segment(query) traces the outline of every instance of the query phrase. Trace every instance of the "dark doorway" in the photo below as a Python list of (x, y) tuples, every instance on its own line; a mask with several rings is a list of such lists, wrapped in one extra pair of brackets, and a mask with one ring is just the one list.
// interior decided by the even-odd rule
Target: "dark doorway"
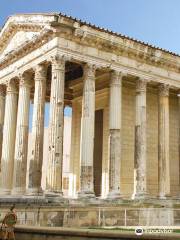
[(94, 146), (94, 189), (96, 197), (101, 196), (101, 192), (102, 174), (102, 158), (103, 140), (103, 111), (102, 109), (100, 110), (95, 111), (95, 127)]

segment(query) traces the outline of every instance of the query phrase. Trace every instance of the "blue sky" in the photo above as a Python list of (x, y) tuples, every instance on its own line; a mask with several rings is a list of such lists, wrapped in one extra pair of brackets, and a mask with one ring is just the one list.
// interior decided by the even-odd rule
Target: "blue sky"
[[(49, 12), (61, 12), (87, 21), (97, 25), (129, 36), (135, 38), (180, 54), (180, 0), (0, 0), (0, 26), (3, 26), (8, 16), (17, 13)], [(65, 114), (70, 115), (72, 111), (66, 110)], [(50, 108), (46, 107), (46, 117)], [(48, 118), (46, 118), (45, 125), (48, 126)], [(32, 107), (31, 110), (30, 118), (32, 118)]]

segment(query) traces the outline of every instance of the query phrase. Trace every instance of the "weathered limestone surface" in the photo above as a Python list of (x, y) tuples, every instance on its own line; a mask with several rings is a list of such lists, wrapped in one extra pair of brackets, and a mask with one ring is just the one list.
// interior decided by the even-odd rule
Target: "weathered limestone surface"
[(42, 169), (43, 151), (43, 147), (44, 125), (44, 114), (45, 96), (46, 86), (47, 70), (46, 66), (42, 65), (38, 65), (35, 70), (35, 83), (34, 104), (33, 114), (32, 131), (32, 142), (31, 155), (29, 169), (29, 179), (28, 194), (36, 195), (42, 193), (41, 184)]
[(31, 81), (32, 76), (27, 73), (21, 76), (20, 76), (19, 97), (18, 104), (17, 123), (16, 136), (15, 149), (14, 166), (13, 183), (13, 187), (12, 194), (15, 195), (20, 195), (20, 196), (24, 194), (26, 190), (26, 180), (27, 158), (28, 142), (29, 120), (29, 115), (30, 97)]
[(81, 130), (80, 152), (80, 162), (81, 166), (80, 167), (81, 169), (80, 182), (81, 180), (80, 187), (79, 197), (89, 197), (94, 196), (93, 170), (93, 160), (94, 138), (94, 128), (95, 106), (95, 66), (91, 65), (86, 65), (84, 68), (84, 83), (83, 92), (82, 109)]
[(61, 56), (56, 56), (52, 61), (52, 77), (51, 88), (50, 111), (49, 135), (48, 169), (47, 176), (46, 188), (47, 194), (54, 195), (62, 195), (62, 172), (63, 150), (63, 135), (64, 113), (64, 92), (65, 70), (65, 59)]
[[(109, 140), (109, 104), (108, 100), (110, 99), (107, 99), (107, 103), (105, 105), (103, 112), (103, 150), (102, 167), (102, 198), (106, 198), (108, 193), (109, 193), (109, 146), (108, 148), (109, 143), (108, 138)], [(121, 180), (120, 181), (121, 183)]]
[(120, 176), (121, 154), (121, 118), (122, 118), (121, 114), (122, 104), (121, 106), (122, 88), (122, 73), (117, 72), (113, 72), (111, 78), (110, 89), (109, 118), (109, 165), (110, 163), (109, 170), (109, 189), (108, 198), (119, 198), (120, 196)]
[(146, 178), (147, 182), (147, 193), (149, 194), (149, 198), (151, 196), (158, 196), (158, 145), (158, 114), (159, 110), (158, 109), (159, 97), (158, 90), (156, 89), (152, 89), (147, 87), (147, 110), (146, 108), (147, 114), (147, 164), (146, 166), (147, 172)]
[(159, 149), (158, 150), (159, 170), (159, 197), (161, 198), (165, 198), (169, 196), (170, 194), (170, 173), (169, 152), (169, 86), (163, 84), (159, 86), (159, 141), (158, 145)]
[(180, 177), (179, 172), (179, 167), (178, 167), (180, 163), (179, 152), (179, 114), (178, 98), (177, 96), (178, 92), (174, 94), (170, 91), (169, 98), (169, 153), (170, 173), (170, 193), (171, 197), (177, 198), (179, 195), (179, 181)]
[[(66, 16), (54, 14), (30, 14), (10, 17), (0, 33), (0, 84), (8, 86), (9, 80), (16, 79), (17, 86), (21, 80), (17, 77), (29, 71), (35, 76), (31, 90), (20, 87), (19, 92), (19, 104), (17, 112), (17, 93), (7, 93), (5, 117), (2, 156), (2, 180), (1, 186), (2, 194), (11, 193), (22, 195), (25, 191), (25, 175), (27, 148), (28, 110), (28, 101), (34, 99), (32, 142), (30, 144), (32, 149), (30, 159), (28, 193), (36, 196), (27, 200), (38, 199), (37, 195), (42, 194), (41, 186), (42, 176), (44, 117), (44, 104), (50, 102), (50, 121), (49, 144), (46, 151), (49, 155), (49, 161), (44, 170), (48, 169), (46, 193), (53, 197), (62, 195), (62, 186), (69, 190), (71, 197), (88, 197), (96, 195), (103, 197), (125, 198), (135, 197), (135, 201), (145, 197), (147, 192), (150, 196), (165, 198), (170, 195), (175, 197), (179, 195), (179, 145), (178, 133), (179, 129), (178, 116), (178, 101), (177, 94), (180, 88), (180, 57), (171, 53), (107, 31), (99, 29)], [(72, 149), (70, 174), (62, 179), (63, 112), (64, 104), (73, 105)], [(95, 111), (100, 111), (99, 123), (99, 141), (96, 121), (94, 121)], [(3, 124), (3, 106), (0, 110), (0, 131)], [(66, 62), (62, 63), (54, 56), (65, 56)], [(4, 103), (4, 99), (0, 89), (0, 108)], [(119, 72), (128, 73), (122, 78), (117, 76)], [(108, 219), (110, 225), (113, 221), (113, 213)], [(147, 94), (144, 79), (148, 81)], [(94, 141), (96, 145), (96, 150), (93, 157)], [(52, 70), (50, 65), (52, 57), (56, 58), (52, 63)], [(16, 152), (14, 157), (14, 139)], [(96, 73), (93, 66), (98, 66)], [(12, 184), (14, 178), (13, 191), (11, 191)], [(83, 82), (83, 66), (85, 67)], [(2, 136), (0, 134), (0, 150)], [(166, 91), (169, 87), (169, 97)], [(18, 114), (16, 127), (16, 113)], [(0, 201), (6, 200), (0, 197)], [(27, 198), (21, 198), (24, 202)], [(111, 80), (115, 83), (110, 85)]]
[[(162, 226), (177, 226), (178, 228), (180, 222), (179, 218), (180, 214), (178, 207), (179, 205), (176, 201), (175, 207), (170, 207), (164, 203), (166, 207), (162, 208), (161, 205), (155, 204), (146, 205), (131, 201), (129, 203), (119, 204), (103, 204), (103, 207), (85, 204), (82, 206), (78, 206), (71, 204), (71, 207), (63, 206), (59, 204), (50, 206), (50, 204), (46, 205), (39, 206), (31, 205), (23, 207), (17, 205), (16, 211), (18, 218), (18, 225), (29, 226), (36, 226), (43, 227), (47, 226), (52, 227), (69, 227), (70, 229), (73, 227), (79, 228), (98, 227), (103, 227), (136, 226), (155, 226), (153, 227)], [(7, 207), (2, 205), (1, 210), (1, 215), (3, 218), (7, 211)]]
[[(2, 150), (3, 134), (4, 117), (5, 111), (5, 87), (4, 85), (0, 85), (0, 160), (1, 162)], [(0, 164), (0, 168), (1, 170), (1, 166)]]
[(135, 152), (134, 161), (135, 159), (134, 168), (134, 189), (133, 198), (144, 198), (146, 195), (146, 171), (147, 173), (146, 166), (146, 85), (146, 81), (139, 79), (138, 81), (137, 79), (136, 90), (136, 113), (135, 134)]
[[(178, 147), (179, 153), (178, 151), (179, 155), (178, 153), (179, 157), (180, 160), (180, 91), (177, 96), (178, 96), (178, 120), (179, 126), (178, 139), (179, 143), (178, 141)], [(179, 184), (180, 182), (180, 177), (179, 179)], [(180, 191), (180, 187), (179, 185), (179, 189)], [(180, 194), (178, 194), (179, 195), (180, 197)], [(179, 170), (180, 172), (180, 169)]]
[(6, 96), (5, 113), (4, 123), (3, 138), (2, 152), (1, 165), (1, 174), (0, 193), (3, 195), (9, 195), (11, 192), (13, 180), (14, 155), (15, 138), (16, 130), (17, 107), (18, 93), (17, 87), (15, 82), (13, 80), (8, 83)]

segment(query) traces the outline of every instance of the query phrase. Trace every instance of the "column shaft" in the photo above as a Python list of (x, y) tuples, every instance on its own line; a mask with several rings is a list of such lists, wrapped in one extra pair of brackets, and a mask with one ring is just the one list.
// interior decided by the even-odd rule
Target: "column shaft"
[(167, 85), (161, 84), (159, 88), (159, 139), (158, 150), (159, 170), (159, 197), (162, 198), (166, 198), (169, 194), (170, 196), (170, 176), (169, 155), (169, 86)]
[(109, 189), (108, 198), (119, 198), (120, 196), (120, 175), (121, 153), (121, 128), (122, 102), (122, 74), (117, 72), (112, 72), (111, 78), (110, 89), (110, 100), (109, 107), (110, 105), (109, 114)]
[[(3, 134), (4, 117), (5, 111), (5, 86), (1, 85), (0, 86), (0, 160), (1, 162), (2, 150)], [(0, 172), (1, 170), (1, 164), (0, 166)]]
[(44, 116), (45, 98), (46, 84), (47, 70), (46, 66), (40, 65), (38, 65), (35, 71), (35, 82), (34, 103), (33, 113), (32, 134), (32, 146), (30, 162), (29, 169), (29, 179), (28, 190), (28, 194), (35, 195), (40, 194), (42, 193), (41, 184), (42, 171), (43, 149), (44, 125)]
[(81, 167), (80, 165), (81, 170), (80, 179), (80, 188), (79, 197), (89, 197), (94, 196), (94, 192), (93, 171), (93, 162), (94, 140), (94, 129), (95, 107), (95, 70), (94, 66), (90, 65), (86, 65), (84, 69), (84, 84), (83, 91), (82, 108), (81, 129), (80, 152), (80, 161)]
[(135, 135), (135, 150), (134, 161), (135, 159), (134, 168), (134, 189), (133, 198), (145, 198), (146, 196), (146, 81), (139, 79), (138, 81), (137, 79), (136, 92), (136, 114)]
[[(178, 139), (179, 143), (178, 142), (179, 147), (178, 145), (179, 151), (179, 166), (180, 164), (180, 91), (179, 91), (177, 96), (178, 98), (178, 112), (179, 126), (179, 141)], [(180, 172), (179, 173), (179, 191), (180, 189)], [(180, 197), (179, 193), (178, 196), (179, 197)], [(180, 166), (179, 169), (180, 170)]]
[(6, 97), (5, 112), (3, 138), (2, 152), (1, 165), (2, 173), (1, 178), (1, 182), (0, 191), (2, 195), (7, 195), (11, 193), (13, 178), (14, 157), (15, 136), (16, 130), (17, 107), (18, 93), (16, 85), (16, 84), (12, 81), (8, 83)]
[(12, 194), (15, 195), (22, 195), (25, 193), (26, 187), (26, 182), (27, 160), (28, 139), (29, 123), (29, 116), (30, 94), (30, 89), (31, 87), (30, 82), (30, 78), (31, 77), (26, 74), (25, 74), (20, 77), (19, 97), (18, 104), (17, 124), (16, 135), (15, 149), (14, 166), (13, 183), (13, 187)]
[(50, 108), (50, 112), (49, 135), (49, 141), (48, 164), (48, 170), (47, 175), (46, 188), (47, 194), (54, 195), (62, 195), (62, 174), (63, 152), (63, 136), (64, 114), (64, 92), (65, 70), (65, 60), (61, 57), (56, 57), (52, 62), (52, 74), (51, 89)]

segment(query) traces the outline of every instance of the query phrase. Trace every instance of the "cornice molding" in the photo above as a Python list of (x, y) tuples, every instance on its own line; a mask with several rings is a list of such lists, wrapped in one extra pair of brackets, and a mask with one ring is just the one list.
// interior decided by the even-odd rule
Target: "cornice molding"
[[(88, 46), (95, 47), (101, 50), (112, 53), (118, 56), (122, 56), (137, 60), (140, 62), (152, 65), (158, 67), (163, 68), (174, 71), (180, 73), (180, 57), (169, 54), (157, 49), (154, 49), (148, 46), (144, 46), (140, 43), (134, 42), (124, 38), (125, 39), (118, 39), (118, 37), (114, 38), (115, 39), (108, 37), (106, 38), (92, 32), (87, 30), (84, 30), (80, 28), (76, 29), (75, 27), (73, 37), (73, 41), (75, 41), (81, 44), (87, 45)], [(117, 60), (116, 59), (112, 59), (112, 62)]]
[[(20, 30), (27, 31), (40, 31), (40, 34), (32, 39), (32, 41), (25, 42), (24, 44), (15, 50), (7, 54), (0, 62), (0, 69), (3, 69), (24, 56), (43, 45), (52, 39), (56, 36), (62, 37), (80, 44), (85, 46), (94, 47), (100, 50), (107, 52), (112, 53), (112, 58), (111, 60), (112, 64), (118, 61), (118, 57), (125, 57), (136, 60), (140, 63), (146, 64), (180, 73), (180, 57), (156, 48), (141, 43), (124, 37), (118, 36), (114, 36), (113, 34), (103, 31), (103, 35), (101, 30), (87, 25), (82, 25), (75, 21), (70, 18), (66, 17), (66, 21), (64, 21), (61, 16), (61, 21), (53, 21), (49, 23), (44, 23), (39, 24), (31, 23), (20, 24), (11, 22), (3, 32), (0, 36), (0, 52), (7, 45), (8, 39)], [(62, 31), (58, 30), (62, 27)], [(68, 31), (63, 30), (68, 28)]]

